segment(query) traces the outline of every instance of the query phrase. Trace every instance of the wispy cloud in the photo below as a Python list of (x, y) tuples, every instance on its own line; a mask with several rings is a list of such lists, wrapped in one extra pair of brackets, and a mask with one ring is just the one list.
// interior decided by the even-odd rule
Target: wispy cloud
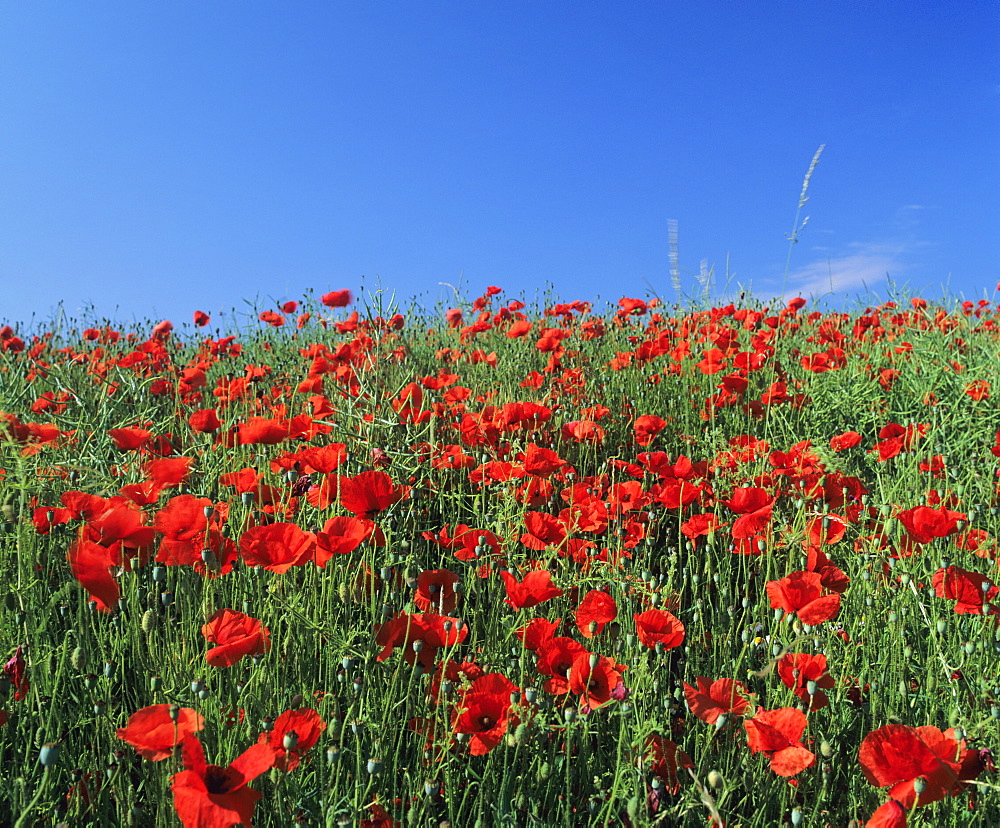
[(830, 296), (841, 296), (859, 289), (868, 289), (881, 284), (888, 278), (895, 281), (908, 269), (904, 259), (906, 247), (901, 244), (856, 243), (848, 246), (848, 251), (815, 259), (806, 265), (792, 269), (784, 283), (784, 291), (777, 285), (778, 297), (784, 300), (797, 296), (809, 297)]

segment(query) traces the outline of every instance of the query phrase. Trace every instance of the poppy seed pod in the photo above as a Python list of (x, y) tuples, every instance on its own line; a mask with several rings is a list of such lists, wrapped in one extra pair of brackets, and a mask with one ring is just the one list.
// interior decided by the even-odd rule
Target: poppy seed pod
[(58, 762), (59, 754), (59, 744), (51, 742), (43, 745), (39, 753), (39, 761), (44, 767), (48, 767), (54, 765)]

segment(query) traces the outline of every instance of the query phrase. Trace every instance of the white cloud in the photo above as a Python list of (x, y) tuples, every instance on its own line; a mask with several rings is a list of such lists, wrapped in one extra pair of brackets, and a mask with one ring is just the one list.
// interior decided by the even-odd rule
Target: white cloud
[(784, 291), (777, 297), (786, 300), (796, 296), (841, 298), (858, 289), (868, 289), (884, 283), (886, 279), (896, 281), (907, 268), (903, 258), (905, 251), (904, 245), (874, 244), (858, 244), (849, 245), (852, 251), (836, 256), (819, 258), (804, 266), (791, 270), (784, 282)]

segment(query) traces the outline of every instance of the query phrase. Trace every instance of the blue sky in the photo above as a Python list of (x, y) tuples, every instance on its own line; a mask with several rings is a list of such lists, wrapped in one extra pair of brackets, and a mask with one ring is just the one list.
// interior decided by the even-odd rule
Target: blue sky
[[(995, 2), (762, 3), (430, 2), (95, 2), (4, 3), (0, 18), (0, 322), (49, 319), (60, 301), (69, 315), (190, 323), (192, 311), (240, 313), (339, 288), (381, 290), (401, 303), (452, 304), (452, 284), (469, 300), (491, 284), (505, 289), (502, 297), (604, 300), (657, 294), (668, 301), (700, 295), (709, 272), (711, 297), (796, 295), (887, 296), (886, 279), (907, 294), (993, 299), (1000, 272), (1000, 13)], [(819, 145), (825, 145), (800, 218), (810, 217), (786, 263), (803, 177)], [(670, 221), (676, 221), (676, 261), (671, 260)]]

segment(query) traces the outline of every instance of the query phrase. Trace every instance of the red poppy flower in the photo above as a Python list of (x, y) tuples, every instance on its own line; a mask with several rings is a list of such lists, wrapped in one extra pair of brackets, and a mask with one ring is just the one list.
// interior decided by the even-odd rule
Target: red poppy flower
[(634, 436), (638, 445), (645, 447), (649, 445), (653, 440), (667, 425), (667, 421), (660, 417), (655, 415), (643, 415), (637, 417), (633, 425)]
[(936, 538), (945, 537), (959, 532), (958, 522), (967, 520), (966, 514), (949, 510), (942, 504), (939, 509), (928, 506), (919, 506), (899, 513), (895, 516), (904, 526), (908, 536), (914, 543), (925, 544)]
[(551, 573), (547, 570), (532, 570), (526, 574), (522, 581), (518, 582), (515, 576), (507, 571), (500, 572), (504, 582), (507, 596), (504, 600), (515, 609), (530, 608), (550, 599), (562, 594), (563, 590), (553, 585)]
[(666, 790), (675, 795), (680, 791), (680, 782), (677, 772), (678, 768), (694, 768), (693, 762), (687, 753), (681, 749), (676, 743), (657, 734), (652, 734), (645, 740), (645, 760), (650, 764), (650, 772), (664, 782)]
[(193, 319), (195, 326), (199, 327), (203, 327), (209, 323), (210, 319), (209, 315), (199, 310), (194, 312)]
[(839, 452), (856, 446), (860, 444), (862, 437), (857, 431), (848, 431), (841, 434), (833, 436), (830, 440), (830, 448), (835, 452)]
[(734, 539), (746, 539), (762, 533), (768, 526), (770, 522), (774, 503), (776, 498), (770, 496), (765, 489), (758, 487), (735, 488), (730, 499), (720, 501), (733, 511), (741, 515), (733, 524), (731, 532)]
[(604, 627), (617, 617), (617, 607), (613, 598), (605, 592), (596, 589), (590, 591), (585, 595), (576, 612), (576, 624), (582, 635), (586, 638), (591, 638), (603, 631)]
[(595, 709), (609, 702), (612, 697), (612, 692), (623, 680), (616, 663), (612, 659), (599, 655), (593, 665), (591, 653), (581, 653), (574, 661), (570, 670), (569, 681), (570, 690), (580, 696), (581, 704), (586, 708)]
[(668, 611), (654, 608), (639, 614), (634, 614), (637, 635), (640, 642), (645, 646), (654, 649), (659, 643), (664, 650), (675, 648), (683, 643), (685, 635), (685, 629), (683, 623)]
[(759, 709), (753, 718), (743, 720), (751, 753), (764, 752), (769, 756), (771, 769), (778, 775), (788, 777), (793, 776), (814, 764), (816, 758), (800, 741), (807, 723), (806, 715), (796, 708), (786, 707), (774, 710)]
[(343, 507), (361, 518), (370, 518), (409, 496), (411, 487), (397, 484), (383, 471), (369, 471), (360, 473), (353, 477), (339, 476), (339, 498)]
[(954, 610), (957, 614), (984, 614), (984, 605), (991, 605), (989, 614), (1000, 614), (1000, 607), (995, 606), (1000, 589), (987, 576), (953, 566), (937, 570), (932, 577), (932, 584), (938, 597), (957, 601)]
[(237, 426), (238, 444), (243, 445), (275, 445), (287, 439), (290, 434), (289, 421), (278, 418), (252, 417), (248, 421), (241, 423)]
[(72, 574), (88, 592), (91, 600), (95, 602), (99, 611), (108, 612), (118, 604), (121, 595), (117, 581), (111, 574), (111, 569), (115, 564), (110, 549), (82, 538), (70, 546), (67, 552), (67, 558)]
[(590, 653), (583, 645), (571, 638), (564, 636), (558, 636), (550, 639), (540, 646), (536, 653), (538, 659), (536, 669), (542, 675), (547, 675), (552, 677), (546, 684), (546, 691), (554, 694), (567, 693), (570, 689), (566, 676), (577, 658), (582, 655), (589, 657)]
[(27, 677), (26, 663), (23, 654), (24, 644), (17, 647), (14, 653), (5, 663), (2, 670), (3, 675), (10, 681), (14, 688), (14, 700), (18, 701), (23, 699), (27, 694), (30, 687)]
[(148, 479), (155, 482), (164, 488), (176, 486), (185, 480), (190, 473), (194, 460), (188, 457), (171, 457), (169, 458), (160, 458), (148, 462), (145, 466), (145, 471)]
[(275, 719), (269, 732), (260, 734), (258, 742), (269, 745), (275, 754), (274, 767), (282, 771), (292, 771), (297, 767), (303, 754), (315, 745), (322, 731), (326, 729), (326, 724), (314, 709), (297, 709), (284, 712)]
[[(859, 752), (859, 760), (866, 778), (872, 784), (879, 787), (889, 787), (888, 795), (908, 809), (940, 800), (947, 796), (959, 794), (965, 786), (965, 781), (975, 779), (982, 770), (979, 754), (974, 750), (967, 750), (965, 740), (956, 739), (952, 729), (942, 732), (934, 726), (912, 727), (901, 725), (887, 725), (872, 732), (863, 740)], [(922, 781), (923, 791), (918, 795), (914, 785), (919, 777)]]
[(198, 547), (197, 551), (200, 552), (201, 541), (208, 524), (204, 509), (213, 507), (212, 501), (207, 498), (199, 498), (192, 495), (180, 495), (171, 498), (156, 514), (154, 521), (154, 529), (164, 536), (164, 540), (190, 548), (191, 554)]
[(522, 544), (535, 551), (542, 551), (551, 546), (556, 547), (560, 546), (566, 541), (567, 529), (565, 525), (560, 519), (549, 514), (535, 511), (528, 511), (525, 516), (525, 524), (527, 531), (519, 538)]
[(336, 290), (324, 294), (321, 298), (322, 305), (333, 308), (345, 307), (351, 304), (352, 298), (350, 290)]
[(136, 450), (143, 447), (150, 439), (153, 435), (150, 431), (140, 428), (121, 428), (119, 429), (112, 429), (107, 432), (118, 449), (124, 451)]
[(317, 538), (311, 533), (305, 532), (294, 523), (280, 522), (253, 527), (245, 532), (240, 539), (240, 551), (246, 564), (250, 566), (261, 566), (265, 569), (278, 573), (284, 573), (293, 566), (301, 565), (313, 559)]
[(796, 696), (804, 702), (809, 703), (810, 698), (808, 685), (812, 681), (815, 685), (809, 712), (816, 711), (828, 705), (828, 698), (822, 690), (834, 688), (834, 679), (826, 673), (827, 665), (826, 656), (801, 653), (787, 653), (778, 661), (777, 668), (778, 675), (786, 686), (792, 689)]
[(718, 530), (719, 525), (717, 516), (713, 513), (702, 513), (693, 515), (681, 525), (681, 531), (689, 540), (694, 540), (698, 537), (707, 536)]
[(721, 715), (730, 713), (740, 716), (744, 714), (750, 705), (745, 696), (749, 695), (749, 689), (742, 683), (732, 679), (724, 678), (711, 682), (705, 677), (696, 677), (697, 689), (685, 683), (684, 688), (685, 697), (689, 708), (695, 716), (710, 724), (715, 724)]
[(262, 655), (271, 649), (269, 630), (259, 620), (230, 609), (223, 609), (216, 612), (200, 630), (209, 643), (218, 645), (206, 653), (206, 659), (209, 665), (217, 667), (227, 667), (231, 666), (247, 655)]
[(67, 523), (75, 517), (69, 509), (59, 507), (55, 508), (42, 506), (32, 510), (32, 522), (38, 535), (44, 535), (49, 534), (53, 526), (62, 525)]
[(784, 610), (785, 614), (796, 613), (802, 623), (814, 626), (836, 617), (840, 607), (840, 593), (825, 594), (821, 575), (815, 572), (797, 571), (777, 581), (770, 581), (765, 584), (772, 608)]
[(877, 809), (865, 824), (864, 828), (907, 828), (906, 809), (896, 800), (890, 799)]
[(605, 438), (605, 431), (599, 424), (592, 420), (578, 420), (565, 423), (560, 430), (563, 439), (581, 443), (601, 444)]
[(217, 431), (222, 427), (215, 408), (196, 410), (190, 414), (188, 418), (188, 422), (192, 431), (199, 433), (213, 433)]
[[(418, 662), (427, 670), (431, 670), (436, 660), (437, 649), (449, 647), (464, 641), (468, 634), (468, 626), (459, 619), (433, 614), (408, 614), (400, 611), (392, 618), (379, 626), (376, 632), (376, 642), (384, 647), (375, 660), (381, 661), (387, 659), (396, 647), (402, 647), (404, 659), (411, 664)], [(422, 642), (416, 649), (412, 646), (417, 642)]]
[(422, 571), (417, 578), (417, 590), (414, 596), (414, 602), (421, 611), (434, 611), (442, 615), (448, 615), (457, 607), (459, 596), (454, 587), (461, 580), (457, 574), (447, 569)]
[(555, 636), (555, 632), (562, 619), (552, 621), (542, 618), (536, 618), (521, 627), (514, 631), (527, 650), (536, 651)]
[(175, 746), (181, 743), (185, 736), (201, 730), (204, 725), (203, 717), (191, 708), (178, 708), (171, 714), (172, 704), (163, 703), (142, 708), (134, 713), (129, 718), (127, 726), (116, 731), (117, 737), (136, 748), (137, 752), (146, 759), (153, 761), (160, 761), (172, 755)]
[[(331, 557), (338, 554), (348, 554), (358, 548), (360, 544), (372, 538), (377, 529), (373, 522), (350, 516), (341, 516), (328, 519), (321, 530), (315, 533), (316, 542), (315, 561), (320, 568), (324, 567)], [(374, 542), (379, 543), (377, 537)]]
[(378, 802), (373, 802), (367, 807), (370, 811), (370, 818), (365, 818), (360, 821), (360, 828), (400, 828), (402, 823), (392, 818), (391, 814)]
[(251, 828), (254, 807), (262, 794), (246, 786), (252, 780), (272, 767), (276, 758), (273, 750), (266, 744), (254, 744), (226, 767), (207, 764), (203, 748), (196, 736), (188, 734), (182, 742), (182, 755), (186, 769), (170, 777), (176, 811), (185, 828), (229, 828), (240, 823), (247, 828)]
[(479, 692), (469, 692), (464, 695), (460, 706), (453, 713), (453, 732), (469, 735), (469, 755), (484, 755), (498, 745), (505, 735), (510, 724), (517, 724), (517, 718), (509, 716), (510, 706), (510, 691), (501, 693)]

